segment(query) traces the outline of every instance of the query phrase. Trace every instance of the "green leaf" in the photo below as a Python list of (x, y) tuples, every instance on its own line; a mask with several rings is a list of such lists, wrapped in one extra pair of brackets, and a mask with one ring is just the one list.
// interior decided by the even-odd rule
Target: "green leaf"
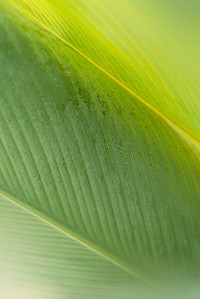
[[(25, 13), (33, 18), (37, 23), (85, 58), (107, 76), (111, 78), (130, 94), (177, 130), (191, 138), (199, 144), (200, 131), (199, 126), (199, 117), (200, 113), (199, 98), (200, 92), (199, 69), (200, 65), (199, 50), (200, 44), (199, 33), (195, 31), (195, 25), (190, 26), (190, 20), (181, 22), (182, 28), (175, 30), (163, 16), (163, 12), (169, 11), (168, 17), (174, 26), (179, 27), (178, 18), (186, 18), (189, 10), (184, 0), (177, 1), (181, 9), (183, 16), (177, 11), (174, 24), (172, 13), (170, 14), (169, 3), (160, 2), (156, 0), (144, 1), (143, 6), (139, 0), (125, 1), (100, 1), (86, 0), (70, 1), (28, 0), (24, 1), (14, 0), (13, 3)], [(194, 11), (199, 9), (198, 0), (193, 0), (192, 16), (194, 19)], [(189, 37), (180, 31), (185, 27), (189, 27)]]
[(45, 298), (59, 299), (66, 298), (112, 298), (120, 297), (121, 288), (130, 287), (133, 283), (134, 287), (134, 291), (139, 291), (139, 283), (127, 273), (98, 255), (64, 235), (38, 219), (7, 201), (1, 198), (0, 207), (0, 217), (1, 235), (0, 258), (1, 267), (0, 276), (0, 284), (1, 296), (6, 299), (13, 298), (31, 299), (36, 298), (42, 299)]
[[(179, 54), (182, 37), (177, 41), (177, 49), (170, 50), (168, 39), (162, 37), (166, 31), (165, 20), (157, 19), (160, 25), (158, 30), (151, 18), (153, 9), (161, 9), (156, 1), (151, 0), (152, 8), (144, 0), (147, 10), (136, 1), (111, 1), (29, 1), (13, 1), (19, 10), (1, 4), (0, 21), (1, 28), (0, 45), (0, 137), (0, 188), (1, 192), (0, 211), (0, 254), (4, 267), (0, 271), (5, 285), (14, 282), (15, 286), (29, 292), (25, 298), (31, 298), (31, 291), (38, 287), (38, 291), (32, 295), (38, 298), (87, 298), (95, 296), (124, 298), (123, 286), (133, 294), (140, 284), (158, 284), (167, 278), (199, 278), (200, 260), (199, 211), (200, 206), (199, 113), (198, 98), (200, 94), (199, 76), (196, 35), (190, 37), (190, 45)], [(179, 32), (177, 28), (169, 40), (174, 43)], [(147, 21), (143, 21), (143, 15), (148, 16)], [(26, 213), (15, 206), (25, 209)]]

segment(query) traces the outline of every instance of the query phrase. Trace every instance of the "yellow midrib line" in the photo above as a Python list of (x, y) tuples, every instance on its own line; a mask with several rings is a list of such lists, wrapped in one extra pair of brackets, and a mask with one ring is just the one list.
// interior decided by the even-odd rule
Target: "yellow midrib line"
[(144, 282), (145, 284), (153, 286), (153, 283), (143, 275), (140, 271), (135, 269), (128, 264), (104, 250), (100, 247), (89, 241), (85, 238), (75, 233), (74, 232), (63, 225), (59, 224), (59, 223), (48, 216), (47, 217), (44, 213), (22, 201), (21, 201), (10, 195), (0, 190), (0, 197), (7, 201), (8, 201), (22, 209), (32, 215), (38, 219), (42, 222), (45, 223), (56, 230), (83, 246), (93, 252), (102, 257), (106, 260), (128, 273), (134, 277)]
[(200, 150), (200, 141), (198, 140), (189, 133), (180, 127), (169, 118), (162, 113), (135, 92), (125, 84), (116, 78), (110, 73), (104, 69), (104, 68), (94, 61), (80, 50), (74, 46), (69, 42), (42, 22), (37, 18), (30, 13), (25, 9), (21, 7), (19, 7), (17, 3), (12, 2), (14, 6), (18, 7), (17, 8), (36, 21), (39, 25), (45, 29), (50, 33), (57, 38), (63, 43), (69, 47), (79, 54), (93, 65), (103, 73), (111, 79), (125, 90), (141, 103), (152, 111), (159, 117), (163, 120), (190, 145), (194, 145), (196, 149)]

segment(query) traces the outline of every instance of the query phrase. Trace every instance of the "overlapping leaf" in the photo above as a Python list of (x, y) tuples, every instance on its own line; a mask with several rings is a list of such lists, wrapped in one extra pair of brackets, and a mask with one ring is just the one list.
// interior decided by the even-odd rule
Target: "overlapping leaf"
[[(155, 46), (146, 31), (142, 30), (133, 16), (132, 3), (124, 2), (123, 10), (112, 1), (93, 3), (82, 1), (74, 3), (66, 1), (14, 1), (23, 12), (10, 11), (3, 8), (1, 13), (0, 90), (1, 115), (0, 122), (1, 137), (0, 158), (0, 180), (1, 192), (4, 197), (24, 208), (58, 229), (64, 234), (68, 245), (70, 236), (81, 244), (77, 245), (81, 260), (84, 256), (83, 252), (94, 251), (117, 266), (112, 267), (109, 262), (105, 262), (109, 274), (115, 284), (117, 277), (130, 284), (132, 274), (143, 280), (150, 280), (169, 274), (198, 277), (200, 260), (199, 211), (199, 178), (200, 170), (199, 161), (198, 120), (199, 114), (197, 98), (198, 93), (189, 82), (185, 85)], [(43, 244), (57, 242), (56, 232), (44, 237)], [(78, 263), (73, 262), (73, 275), (81, 279), (81, 268), (77, 267)], [(88, 254), (86, 261), (94, 269), (93, 256)], [(89, 282), (91, 269), (89, 265), (85, 270), (84, 275)], [(67, 247), (61, 244), (59, 249), (53, 248), (58, 255)], [(77, 298), (82, 297), (76, 293), (76, 283), (70, 292)], [(28, 224), (30, 231), (35, 230), (35, 225)], [(2, 205), (3, 211), (9, 211), (10, 207)], [(88, 296), (92, 294), (89, 290), (82, 293)], [(26, 16), (27, 13), (34, 17), (35, 21)], [(67, 270), (63, 277), (67, 278), (70, 272)], [(53, 262), (57, 263), (57, 258), (53, 257)], [(144, 44), (150, 42), (148, 49)], [(2, 232), (6, 226), (3, 221)], [(130, 272), (122, 275), (120, 271)], [(96, 279), (102, 279), (101, 273)], [(112, 6), (113, 12), (108, 13)], [(29, 251), (28, 245), (25, 250)]]

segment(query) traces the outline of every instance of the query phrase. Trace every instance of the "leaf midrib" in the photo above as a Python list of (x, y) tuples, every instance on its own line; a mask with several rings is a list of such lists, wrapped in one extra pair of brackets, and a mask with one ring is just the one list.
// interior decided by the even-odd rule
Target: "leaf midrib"
[(146, 278), (144, 274), (140, 273), (140, 271), (135, 269), (128, 264), (108, 252), (100, 247), (91, 242), (85, 238), (74, 232), (58, 222), (41, 212), (35, 208), (16, 198), (12, 196), (1, 190), (0, 191), (0, 197), (7, 201), (8, 201), (26, 211), (26, 212), (40, 220), (41, 222), (45, 223), (49, 226), (58, 231), (63, 235), (64, 235), (75, 241), (86, 248), (100, 256), (131, 275), (149, 285), (152, 285), (148, 278)]
[(21, 7), (18, 7), (17, 3), (12, 2), (15, 7), (19, 10), (23, 12), (28, 16), (34, 20), (42, 27), (45, 29), (64, 44), (72, 49), (77, 53), (80, 55), (94, 66), (103, 73), (111, 79), (121, 87), (132, 96), (145, 106), (161, 119), (172, 129), (184, 140), (186, 141), (189, 146), (193, 148), (194, 146), (199, 152), (200, 150), (200, 141), (191, 134), (184, 129), (179, 126), (173, 121), (162, 113), (140, 96), (133, 90), (130, 88), (125, 84), (116, 78), (110, 73), (104, 69), (104, 68), (94, 61), (80, 50), (57, 33), (48, 26), (42, 22), (36, 17), (34, 16), (25, 9)]

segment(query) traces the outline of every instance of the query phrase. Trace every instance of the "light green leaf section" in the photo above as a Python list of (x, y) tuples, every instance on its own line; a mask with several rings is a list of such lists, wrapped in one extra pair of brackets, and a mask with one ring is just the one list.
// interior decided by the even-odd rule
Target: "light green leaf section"
[[(31, 263), (31, 252), (37, 252), (36, 257), (40, 257), (41, 267), (35, 268), (36, 275), (43, 276), (41, 284), (51, 285), (62, 289), (60, 297), (62, 299), (69, 285), (72, 298), (90, 297), (99, 286), (103, 293), (104, 283), (110, 291), (115, 283), (135, 285), (134, 276), (145, 282), (170, 276), (199, 278), (200, 264), (200, 237), (199, 232), (200, 188), (199, 179), (200, 175), (198, 131), (199, 109), (197, 99), (198, 91), (189, 80), (185, 85), (162, 54), (154, 44), (144, 45), (151, 39), (138, 24), (132, 14), (139, 6), (130, 1), (123, 1), (124, 7), (113, 5), (119, 1), (93, 1), (92, 6), (89, 1), (14, 1), (20, 5), (21, 12), (2, 7), (0, 15), (0, 161), (0, 194), (45, 221), (45, 225), (25, 214), (8, 203), (0, 202), (1, 223), (0, 228), (0, 240), (3, 244), (1, 258), (10, 247), (17, 248), (15, 270), (23, 274), (24, 264), (19, 262), (22, 255), (17, 239), (23, 237), (23, 245)], [(35, 22), (24, 14), (24, 10), (36, 18)], [(10, 260), (16, 256), (12, 250), (7, 252)], [(46, 277), (49, 268), (55, 275)], [(29, 275), (34, 272), (33, 265), (29, 268)], [(51, 264), (48, 254), (53, 255), (55, 253)], [(45, 296), (53, 298), (48, 290)], [(63, 261), (63, 271), (58, 272)], [(71, 258), (73, 266), (68, 268)], [(9, 261), (8, 273), (12, 267)], [(47, 256), (41, 261), (46, 250)], [(0, 277), (5, 272), (0, 269)], [(119, 30), (118, 25), (126, 27)], [(82, 282), (84, 276), (87, 283)], [(132, 50), (136, 58), (132, 57)]]
[(0, 225), (1, 229), (0, 258), (1, 269), (0, 272), (0, 287), (1, 297), (5, 299), (32, 299), (39, 298), (37, 299), (90, 298), (122, 298), (121, 289), (130, 288), (133, 284), (135, 291), (139, 292), (139, 283), (135, 280), (130, 275), (104, 259), (70, 239), (65, 235), (53, 229), (47, 224), (43, 223), (32, 215), (24, 210), (15, 206), (1, 197), (0, 206)]
[(109, 262), (81, 246), (77, 242), (72, 240), (58, 231), (54, 230), (46, 223), (42, 222), (29, 212), (13, 204), (3, 197), (1, 197), (0, 206), (0, 234), (1, 238), (0, 249), (0, 263), (1, 267), (0, 276), (0, 287), (1, 297), (5, 299), (61, 299), (65, 298), (80, 299), (92, 298), (105, 299), (113, 298), (124, 299), (150, 299), (166, 299), (170, 298), (197, 299), (200, 292), (199, 285), (186, 282), (181, 288), (172, 286), (170, 289), (145, 286), (140, 283), (128, 274)]

